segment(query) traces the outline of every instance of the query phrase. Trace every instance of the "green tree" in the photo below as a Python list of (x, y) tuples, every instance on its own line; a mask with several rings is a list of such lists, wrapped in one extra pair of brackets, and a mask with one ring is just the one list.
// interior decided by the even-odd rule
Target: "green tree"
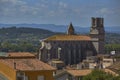
[(115, 51), (119, 53), (120, 51), (120, 44), (107, 44), (106, 43), (105, 48), (106, 53), (110, 53), (111, 51)]
[(8, 42), (7, 41), (2, 43), (1, 42), (0, 49), (1, 51), (6, 52), (12, 51), (13, 52), (37, 52), (39, 47), (38, 46), (34, 46), (32, 43), (24, 41), (17, 44)]
[(96, 70), (98, 69), (94, 70), (89, 74), (88, 75), (83, 77), (83, 80), (120, 80), (120, 77), (118, 77), (120, 76), (116, 77), (111, 74), (109, 74), (101, 70)]

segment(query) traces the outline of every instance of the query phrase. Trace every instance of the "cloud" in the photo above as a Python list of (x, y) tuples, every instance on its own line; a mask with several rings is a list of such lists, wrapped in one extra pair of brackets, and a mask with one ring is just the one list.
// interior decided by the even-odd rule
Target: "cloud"
[(106, 8), (102, 8), (98, 10), (97, 9), (96, 13), (101, 15), (105, 15), (114, 14), (114, 13), (113, 9)]
[(29, 3), (27, 1), (23, 0), (0, 0), (0, 16), (5, 17), (3, 16), (7, 17), (6, 16), (12, 17), (16, 17), (15, 16), (19, 18), (19, 17), (23, 17), (23, 18), (27, 16), (29, 17), (33, 16), (37, 16), (48, 17), (48, 19), (50, 15), (50, 17), (54, 16), (65, 15), (69, 15), (66, 13), (70, 12), (70, 9), (66, 3), (61, 1), (53, 1), (43, 0), (39, 0), (38, 3), (37, 1), (35, 5), (29, 5)]
[(47, 7), (48, 6), (43, 3), (38, 4), (40, 5), (35, 4), (33, 7), (33, 5), (29, 5), (29, 3), (24, 0), (0, 0), (0, 17), (1, 17), (5, 18), (3, 17), (8, 18), (6, 17), (10, 18), (14, 18), (12, 19), (17, 18), (24, 18), (22, 19), (27, 18), (31, 18), (36, 16), (43, 15)]
[(59, 6), (63, 8), (67, 8), (67, 4), (63, 2), (59, 2)]
[[(95, 4), (92, 2), (87, 2), (83, 0), (75, 0), (77, 1), (69, 0), (70, 1), (64, 0), (0, 0), (0, 22), (12, 22), (12, 20), (17, 22), (19, 23), (24, 22), (30, 22), (34, 21), (35, 22), (40, 22), (45, 21), (46, 23), (49, 22), (55, 22), (59, 23), (63, 22), (64, 23), (66, 21), (70, 22), (71, 21), (76, 21), (74, 22), (81, 23), (78, 21), (84, 21), (86, 26), (86, 22), (90, 17), (95, 16), (105, 16), (107, 19), (110, 15), (111, 17), (109, 18), (115, 18), (119, 16), (120, 16), (120, 9), (118, 5), (117, 6), (115, 5), (110, 1), (109, 3), (105, 1), (101, 0), (96, 2), (101, 4)], [(111, 1), (115, 2), (113, 0)]]
[(0, 0), (0, 13), (1, 11), (0, 15), (5, 16), (9, 16), (16, 15), (14, 14), (20, 10), (20, 8), (23, 8), (21, 7), (26, 5), (26, 2), (19, 0)]
[(10, 6), (11, 4), (11, 6), (20, 5), (25, 5), (26, 3), (26, 2), (19, 0), (0, 0), (1, 7), (2, 6), (8, 6), (6, 5)]

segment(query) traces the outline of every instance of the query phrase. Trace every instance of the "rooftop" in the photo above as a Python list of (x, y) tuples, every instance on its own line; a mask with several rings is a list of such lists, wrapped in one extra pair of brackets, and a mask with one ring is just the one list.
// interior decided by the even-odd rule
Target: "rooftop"
[(119, 73), (120, 69), (120, 61), (115, 62), (113, 65), (112, 65), (108, 67), (110, 69), (114, 71)]
[(35, 55), (31, 53), (27, 52), (11, 52), (7, 54), (9, 55), (7, 56), (12, 57), (29, 57), (27, 56), (31, 57), (35, 57)]
[(56, 35), (54, 36), (49, 37), (45, 40), (48, 41), (55, 41), (53, 40), (57, 41), (55, 40), (60, 41), (80, 41), (84, 40), (85, 41), (86, 40), (87, 41), (92, 39), (88, 36), (78, 35)]
[(113, 75), (117, 76), (120, 75), (115, 72), (109, 69), (108, 69), (103, 70), (107, 73), (109, 73)]
[[(38, 70), (54, 70), (56, 69), (51, 66), (43, 62), (38, 60), (39, 59), (0, 59), (0, 63), (1, 62), (6, 65), (14, 69), (15, 69), (14, 66), (16, 66), (16, 71), (17, 70), (25, 71)], [(16, 62), (16, 65), (15, 64)]]
[(76, 77), (79, 76), (84, 76), (89, 74), (93, 71), (89, 69), (87, 70), (88, 69), (84, 70), (67, 70), (68, 73)]
[[(77, 77), (80, 76), (84, 76), (89, 74), (93, 71), (90, 69), (85, 69), (81, 70), (67, 70), (67, 72), (73, 76)], [(113, 75), (117, 76), (120, 75), (115, 72), (109, 69), (102, 69), (104, 72), (109, 73)]]

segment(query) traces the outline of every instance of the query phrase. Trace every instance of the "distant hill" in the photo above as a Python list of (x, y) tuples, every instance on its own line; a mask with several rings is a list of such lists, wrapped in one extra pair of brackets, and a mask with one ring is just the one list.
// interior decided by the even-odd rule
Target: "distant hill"
[(56, 33), (51, 31), (37, 28), (30, 28), (20, 27), (18, 28), (14, 27), (10, 27), (8, 28), (1, 28), (0, 31), (0, 42), (4, 42), (7, 41), (12, 43), (16, 43), (20, 42), (25, 41), (35, 44), (38, 44), (40, 39), (43, 39), (49, 36), (57, 34)]
[[(67, 30), (68, 25), (62, 25), (48, 24), (0, 24), (0, 28), (5, 27), (10, 27), (14, 26), (19, 27), (24, 27), (37, 28), (49, 30), (55, 32), (66, 32)], [(120, 26), (110, 26), (112, 27), (105, 26), (105, 27), (106, 32), (113, 33), (119, 33), (120, 35)], [(85, 27), (75, 26), (75, 28), (76, 32), (81, 33), (89, 33), (90, 27)]]
[(106, 33), (105, 36), (105, 40), (107, 44), (119, 44), (120, 46), (120, 34), (114, 33)]

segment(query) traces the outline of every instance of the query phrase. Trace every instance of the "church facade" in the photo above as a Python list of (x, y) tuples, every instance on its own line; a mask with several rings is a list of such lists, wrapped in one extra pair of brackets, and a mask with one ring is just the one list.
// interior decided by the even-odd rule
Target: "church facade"
[(90, 34), (88, 35), (81, 35), (75, 34), (75, 31), (73, 26), (71, 22), (68, 28), (67, 34), (57, 35), (52, 36), (45, 39), (41, 41), (42, 46), (41, 47), (39, 53), (39, 59), (45, 62), (47, 62), (53, 59), (58, 59), (64, 61), (65, 64), (68, 65), (76, 64), (80, 62), (88, 56), (94, 56), (98, 54), (104, 54), (104, 40), (105, 34), (104, 27), (103, 18), (92, 18), (92, 25), (90, 29)]

